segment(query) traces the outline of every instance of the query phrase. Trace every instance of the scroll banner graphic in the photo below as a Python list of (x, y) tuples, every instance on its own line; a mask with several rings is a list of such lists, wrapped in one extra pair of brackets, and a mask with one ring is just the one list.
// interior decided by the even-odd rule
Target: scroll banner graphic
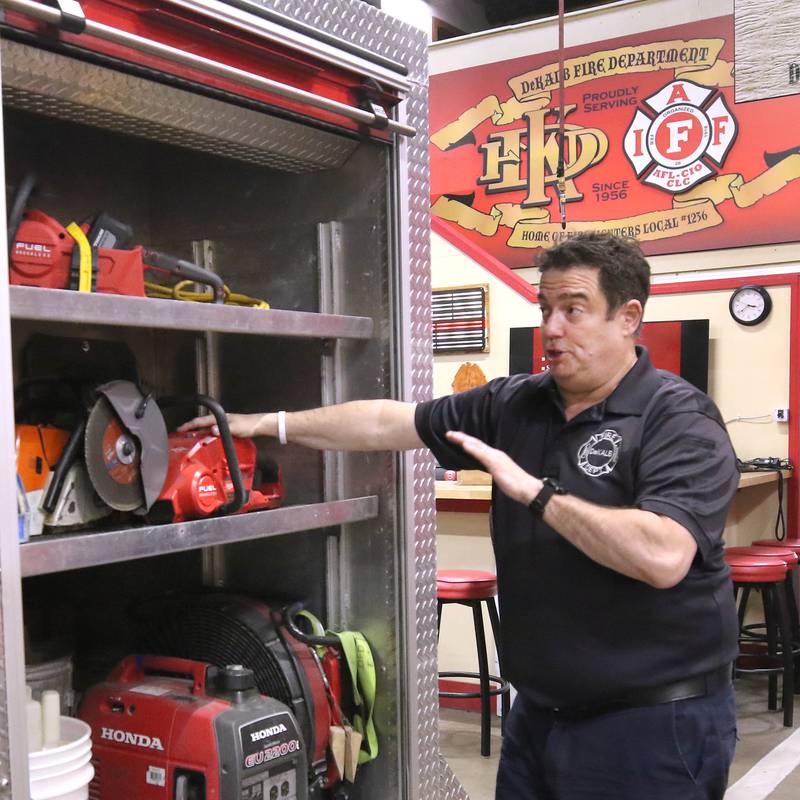
[(525, 209), (515, 204), (497, 204), (487, 213), (481, 212), (459, 201), (440, 196), (431, 211), (441, 218), (486, 236), (495, 236), (500, 225), (511, 228), (512, 232), (507, 243), (510, 248), (538, 248), (553, 245), (578, 232), (593, 230), (649, 241), (681, 235), (719, 225), (724, 220), (716, 207), (731, 198), (738, 208), (750, 207), (765, 197), (781, 190), (790, 182), (800, 178), (800, 154), (792, 154), (747, 183), (741, 174), (721, 175), (703, 182), (692, 190), (673, 197), (673, 208), (614, 220), (571, 222), (567, 231), (562, 230), (559, 223), (551, 223), (549, 213), (540, 209)]
[[(678, 40), (598, 52), (566, 61), (564, 66), (565, 88), (614, 75), (674, 69), (676, 78), (689, 79), (698, 84), (717, 87), (733, 85), (732, 65), (724, 61), (717, 62), (717, 56), (725, 41), (721, 39), (697, 39), (686, 41)], [(454, 121), (432, 135), (430, 140), (441, 150), (446, 150), (489, 118), (496, 125), (509, 125), (521, 119), (524, 113), (546, 108), (551, 100), (551, 92), (558, 88), (558, 64), (554, 63), (511, 79), (508, 82), (514, 96), (503, 103), (494, 95), (488, 96), (475, 106), (467, 110)]]
[[(442, 194), (433, 205), (432, 214), (484, 237), (494, 237), (501, 226), (512, 229), (506, 245), (511, 248), (545, 248), (581, 231), (604, 231), (635, 238), (643, 242), (665, 239), (716, 227), (724, 222), (720, 206), (731, 199), (737, 208), (746, 208), (779, 191), (800, 177), (800, 153), (793, 152), (749, 181), (737, 172), (711, 177), (687, 191), (672, 196), (672, 207), (619, 218), (569, 222), (566, 230), (562, 230), (560, 222), (551, 222), (550, 213), (542, 208), (526, 208), (514, 203), (497, 203), (487, 212), (474, 208), (466, 202)], [(725, 43), (725, 38), (677, 39), (598, 51), (566, 60), (564, 66), (564, 86), (569, 87), (616, 75), (672, 70), (675, 79), (683, 79), (712, 89), (733, 86), (733, 64), (717, 58)], [(558, 63), (552, 63), (507, 80), (513, 96), (503, 102), (495, 95), (489, 95), (431, 136), (432, 143), (443, 152), (452, 148), (488, 119), (496, 126), (506, 126), (519, 121), (525, 113), (547, 108), (558, 85)]]

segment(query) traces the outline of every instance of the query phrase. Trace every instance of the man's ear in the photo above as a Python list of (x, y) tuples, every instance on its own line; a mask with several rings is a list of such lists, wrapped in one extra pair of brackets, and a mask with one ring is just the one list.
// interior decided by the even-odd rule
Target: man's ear
[(643, 315), (643, 310), (642, 305), (639, 300), (631, 299), (621, 306), (618, 312), (623, 323), (625, 335), (633, 336), (639, 328)]

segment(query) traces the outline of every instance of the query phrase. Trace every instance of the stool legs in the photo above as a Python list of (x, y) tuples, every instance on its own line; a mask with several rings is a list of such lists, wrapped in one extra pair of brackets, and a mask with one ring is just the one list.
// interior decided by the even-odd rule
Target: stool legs
[[(505, 673), (500, 634), (499, 618), (496, 605), (493, 600), (487, 600), (487, 607), (496, 648), (498, 660), (499, 673), (501, 676)], [(510, 710), (510, 691), (501, 693), (501, 732), (504, 733), (506, 721)]]
[[(778, 631), (777, 624), (779, 621), (776, 617), (773, 600), (773, 592), (765, 588), (761, 592), (766, 627), (767, 645), (769, 654), (777, 653), (778, 649)], [(777, 672), (771, 672), (768, 677), (768, 706), (769, 710), (777, 710)]]
[[(777, 711), (778, 703), (777, 685), (778, 671), (783, 675), (782, 694), (783, 721), (784, 727), (792, 727), (796, 669), (794, 648), (793, 619), (784, 584), (772, 583), (743, 585), (738, 610), (740, 625), (740, 641), (747, 647), (759, 641), (766, 644), (766, 656), (781, 663), (781, 667), (757, 668), (750, 669), (740, 664), (737, 658), (736, 670), (742, 672), (768, 672), (768, 709)], [(752, 633), (752, 625), (745, 629), (744, 622), (747, 602), (752, 588), (760, 592), (762, 599), (765, 624), (765, 636), (761, 637)], [(740, 653), (740, 657), (751, 655), (757, 658), (757, 653)], [(737, 596), (739, 587), (735, 584), (734, 589)]]
[(792, 631), (788, 606), (784, 592), (776, 591), (776, 596), (781, 637), (782, 641), (783, 668), (783, 682), (782, 693), (784, 716), (784, 725), (790, 728), (793, 724), (794, 674), (795, 670), (794, 661)]
[[(453, 698), (476, 698), (480, 699), (481, 725), (481, 755), (487, 757), (491, 755), (491, 697), (500, 694), (502, 701), (503, 725), (508, 712), (509, 684), (500, 677), (492, 675), (489, 670), (485, 633), (481, 603), (486, 602), (495, 642), (498, 652), (499, 673), (502, 677), (502, 659), (500, 654), (499, 621), (493, 596), (489, 598), (465, 600), (437, 599), (438, 626), (440, 629), (442, 609), (445, 603), (456, 603), (467, 606), (472, 609), (479, 669), (479, 673), (463, 672), (439, 672), (440, 678), (470, 678), (479, 680), (479, 691), (475, 692), (466, 691), (460, 692), (440, 691), (438, 696)], [(492, 683), (497, 684), (497, 688), (492, 687)]]
[(490, 753), (490, 716), (489, 671), (481, 602), (476, 600), (469, 602), (473, 613), (479, 669), (480, 696), (481, 710), (481, 755), (488, 757)]

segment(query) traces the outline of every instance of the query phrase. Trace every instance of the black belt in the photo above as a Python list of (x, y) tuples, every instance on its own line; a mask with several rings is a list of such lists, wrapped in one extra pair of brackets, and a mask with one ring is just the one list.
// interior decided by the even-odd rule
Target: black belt
[(702, 697), (713, 694), (731, 684), (732, 678), (732, 669), (730, 663), (709, 672), (656, 687), (633, 690), (615, 699), (595, 704), (571, 707), (563, 707), (539, 710), (551, 713), (555, 718), (572, 719), (582, 719), (616, 711), (638, 707), (653, 706), (675, 701)]

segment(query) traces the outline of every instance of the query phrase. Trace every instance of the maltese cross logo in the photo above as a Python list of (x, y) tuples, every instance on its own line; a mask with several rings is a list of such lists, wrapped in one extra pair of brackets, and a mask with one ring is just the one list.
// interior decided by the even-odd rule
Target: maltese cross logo
[(715, 89), (698, 85), (688, 80), (675, 80), (645, 100), (646, 110), (637, 110), (624, 138), (624, 150), (639, 179), (672, 193), (684, 192), (716, 172), (715, 167), (721, 167), (735, 140), (738, 128), (737, 123), (722, 94)]

